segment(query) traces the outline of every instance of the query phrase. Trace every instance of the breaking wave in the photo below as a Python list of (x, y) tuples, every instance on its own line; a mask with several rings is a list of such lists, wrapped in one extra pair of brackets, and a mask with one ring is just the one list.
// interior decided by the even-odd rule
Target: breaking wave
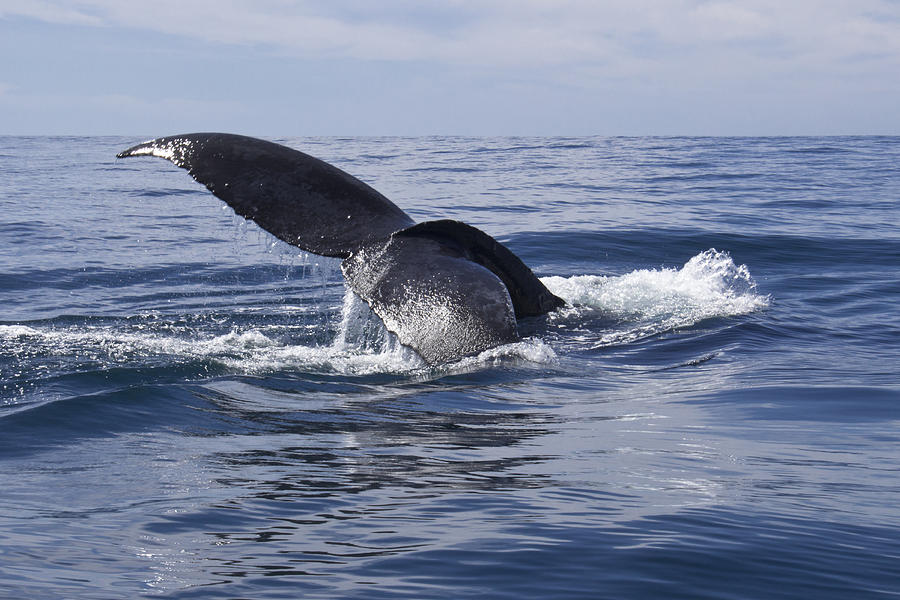
[(736, 265), (728, 253), (711, 249), (694, 256), (680, 268), (641, 269), (619, 276), (603, 276), (587, 275), (568, 277), (546, 277), (541, 280), (551, 291), (565, 300), (570, 306), (551, 316), (551, 320), (573, 322), (597, 313), (611, 320), (612, 330), (597, 332), (596, 346), (625, 343), (674, 329), (688, 327), (707, 319), (744, 315), (766, 307), (771, 301), (769, 297), (759, 293), (746, 265)]

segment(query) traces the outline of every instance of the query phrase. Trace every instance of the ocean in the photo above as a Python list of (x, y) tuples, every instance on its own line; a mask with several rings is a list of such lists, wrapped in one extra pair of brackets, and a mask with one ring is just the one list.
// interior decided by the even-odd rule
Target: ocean
[(242, 220), (183, 171), (160, 159), (115, 160), (116, 153), (146, 138), (135, 137), (0, 137), (0, 597), (55, 599), (177, 598), (518, 599), (872, 599), (900, 597), (900, 137), (287, 138), (275, 140), (331, 162), (375, 187), (417, 220), (453, 218), (480, 228), (511, 248), (569, 306), (519, 323), (523, 341), (432, 369), (391, 337), (364, 303), (345, 290), (338, 260), (306, 254)]

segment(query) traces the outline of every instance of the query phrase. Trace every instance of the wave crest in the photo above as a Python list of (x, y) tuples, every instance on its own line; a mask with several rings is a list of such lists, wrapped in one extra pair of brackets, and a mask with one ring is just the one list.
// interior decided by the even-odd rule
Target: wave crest
[(689, 326), (709, 318), (737, 316), (750, 313), (768, 306), (771, 300), (769, 296), (760, 294), (746, 265), (736, 265), (728, 253), (713, 248), (694, 256), (680, 268), (641, 269), (619, 276), (599, 276), (547, 277), (540, 279), (552, 292), (565, 300), (571, 307), (560, 311), (551, 318), (567, 320), (584, 316), (590, 312), (599, 312), (626, 327), (600, 336), (601, 344), (622, 343), (664, 331)]

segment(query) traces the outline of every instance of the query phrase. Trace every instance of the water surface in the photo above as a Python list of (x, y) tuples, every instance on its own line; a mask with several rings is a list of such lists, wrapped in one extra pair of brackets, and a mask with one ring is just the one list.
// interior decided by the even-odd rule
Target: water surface
[(571, 307), (521, 324), (524, 341), (432, 370), (390, 338), (361, 301), (346, 293), (336, 260), (303, 254), (239, 218), (180, 170), (159, 159), (115, 161), (115, 154), (139, 138), (0, 138), (0, 596), (14, 598), (548, 598), (893, 598), (900, 592), (900, 466), (900, 317), (895, 303), (900, 294), (900, 138), (311, 138), (278, 140), (331, 162), (378, 188), (417, 220), (454, 217), (483, 229), (514, 250)]

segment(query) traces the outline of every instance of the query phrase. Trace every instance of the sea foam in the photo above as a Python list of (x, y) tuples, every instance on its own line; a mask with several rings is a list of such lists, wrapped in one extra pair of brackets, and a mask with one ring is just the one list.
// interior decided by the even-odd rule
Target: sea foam
[(746, 265), (736, 265), (727, 252), (710, 249), (693, 257), (680, 268), (641, 269), (619, 276), (584, 275), (568, 277), (546, 277), (541, 280), (551, 291), (565, 300), (570, 305), (550, 318), (571, 321), (599, 312), (626, 327), (600, 334), (597, 341), (602, 345), (625, 342), (673, 329), (691, 326), (706, 319), (747, 314), (768, 306), (771, 300), (768, 296), (761, 294)]

